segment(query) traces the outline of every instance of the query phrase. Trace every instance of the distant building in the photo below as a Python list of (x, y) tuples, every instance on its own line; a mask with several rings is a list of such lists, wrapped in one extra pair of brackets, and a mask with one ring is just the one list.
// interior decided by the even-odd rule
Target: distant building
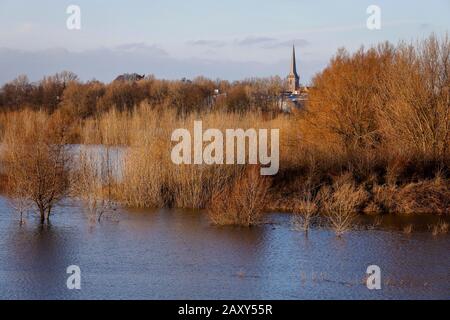
[(287, 78), (287, 91), (282, 92), (279, 98), (278, 106), (282, 110), (286, 112), (291, 112), (296, 109), (304, 108), (308, 99), (308, 87), (300, 87), (300, 78), (297, 72), (296, 59), (295, 47), (293, 46), (292, 54), (290, 71)]
[(126, 73), (121, 75), (120, 75), (113, 81), (130, 82), (135, 82), (144, 79), (144, 75), (140, 75), (136, 73), (132, 73), (130, 74)]
[(300, 79), (298, 73), (297, 75), (296, 61), (295, 48), (293, 45), (293, 47), (290, 72), (287, 79), (288, 79), (288, 91), (292, 93), (297, 93), (300, 87), (299, 82), (300, 84)]

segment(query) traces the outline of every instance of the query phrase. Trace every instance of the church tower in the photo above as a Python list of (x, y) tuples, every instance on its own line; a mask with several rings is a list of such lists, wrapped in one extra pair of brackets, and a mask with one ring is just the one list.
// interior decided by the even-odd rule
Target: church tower
[(292, 93), (297, 92), (299, 88), (299, 77), (297, 73), (296, 66), (296, 64), (295, 47), (293, 46), (292, 56), (291, 67), (290, 72), (288, 76), (288, 91)]

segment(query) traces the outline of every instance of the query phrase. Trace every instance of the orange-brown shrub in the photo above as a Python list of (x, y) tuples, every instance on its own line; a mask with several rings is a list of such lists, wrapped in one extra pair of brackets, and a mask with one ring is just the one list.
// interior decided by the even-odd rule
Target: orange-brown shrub
[(260, 170), (258, 166), (249, 166), (242, 174), (235, 179), (233, 183), (224, 186), (224, 188), (214, 193), (212, 197), (211, 202), (208, 208), (208, 215), (212, 222), (217, 225), (232, 225), (251, 226), (261, 223), (262, 213), (266, 207), (270, 184), (269, 178), (260, 176)]
[[(314, 78), (306, 111), (299, 115), (299, 128), (303, 139), (304, 147), (310, 149), (313, 154), (325, 153), (334, 155), (336, 159), (344, 159), (343, 165), (354, 173), (358, 179), (362, 180), (374, 173), (382, 175), (386, 173), (388, 162), (396, 164), (390, 167), (387, 177), (391, 182), (402, 175), (406, 178), (428, 178), (449, 164), (450, 126), (450, 41), (447, 35), (439, 40), (434, 34), (415, 45), (400, 44), (395, 46), (386, 43), (366, 50), (362, 48), (352, 55), (343, 49), (338, 52), (326, 69)], [(402, 159), (409, 168), (404, 167), (398, 159)], [(335, 168), (340, 165), (334, 160)]]
[(71, 155), (66, 144), (66, 136), (67, 128), (64, 124), (64, 120), (57, 115), (49, 118), (45, 113), (22, 112), (14, 115), (17, 119), (8, 126), (5, 134), (2, 158), (4, 165), (4, 171), (8, 180), (8, 195), (19, 203), (31, 203), (40, 216), (42, 224), (49, 219), (53, 209), (61, 199), (67, 195), (69, 188), (69, 176)]

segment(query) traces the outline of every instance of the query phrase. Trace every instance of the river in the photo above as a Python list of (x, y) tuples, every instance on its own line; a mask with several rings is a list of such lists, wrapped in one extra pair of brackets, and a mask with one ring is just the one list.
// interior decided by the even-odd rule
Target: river
[[(77, 203), (66, 203), (52, 216), (51, 225), (42, 227), (34, 216), (29, 216), (21, 227), (18, 218), (8, 207), (5, 198), (0, 197), (0, 299), (412, 299), (450, 299), (450, 235), (434, 236), (425, 228), (408, 235), (396, 229), (396, 218), (388, 218), (382, 227), (372, 230), (351, 231), (340, 239), (331, 231), (321, 227), (314, 228), (307, 237), (293, 229), (289, 214), (271, 214), (266, 217), (267, 224), (254, 228), (222, 227), (212, 226), (201, 212), (169, 209), (163, 210), (119, 210), (117, 217), (104, 219), (99, 224), (92, 224)], [(381, 269), (382, 290), (368, 290), (365, 283), (366, 269), (370, 265), (378, 265)], [(67, 276), (66, 270), (69, 265), (78, 265), (81, 271), (81, 290), (69, 290), (66, 285)]]

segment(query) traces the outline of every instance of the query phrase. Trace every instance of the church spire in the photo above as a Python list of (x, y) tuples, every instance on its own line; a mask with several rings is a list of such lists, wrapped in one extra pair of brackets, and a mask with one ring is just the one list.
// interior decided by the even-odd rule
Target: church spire
[(296, 65), (296, 58), (295, 47), (293, 44), (292, 50), (292, 54), (291, 67), (290, 74), (295, 76), (298, 77)]
[(293, 44), (292, 53), (291, 68), (290, 72), (288, 76), (288, 81), (289, 91), (293, 93), (298, 91), (299, 87), (299, 77), (297, 73), (296, 62), (295, 47)]

